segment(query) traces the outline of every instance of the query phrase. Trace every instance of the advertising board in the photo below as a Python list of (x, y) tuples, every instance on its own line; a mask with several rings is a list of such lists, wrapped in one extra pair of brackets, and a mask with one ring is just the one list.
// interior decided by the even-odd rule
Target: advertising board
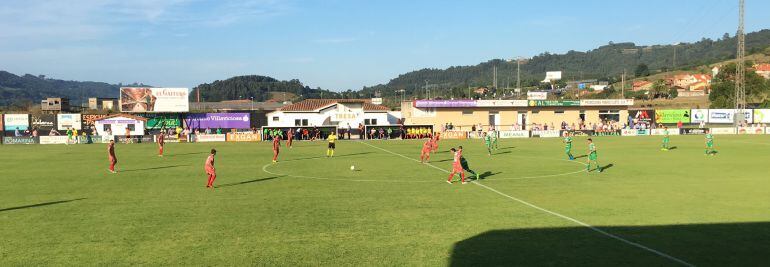
[(185, 125), (191, 129), (207, 129), (205, 128), (214, 129), (218, 128), (227, 129), (250, 129), (250, 117), (248, 113), (206, 113), (204, 114), (189, 114), (185, 119)]
[(186, 88), (157, 88), (135, 87), (122, 87), (120, 90), (120, 112), (138, 112), (142, 113), (149, 112), (189, 112), (189, 90)]
[(69, 129), (73, 129), (80, 130), (82, 129), (81, 114), (57, 114), (57, 129), (60, 131), (65, 131)]

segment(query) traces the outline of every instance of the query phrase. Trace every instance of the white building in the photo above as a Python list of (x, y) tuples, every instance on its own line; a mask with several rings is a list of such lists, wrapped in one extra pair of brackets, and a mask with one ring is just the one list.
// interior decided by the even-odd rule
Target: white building
[(342, 128), (347, 128), (349, 124), (353, 128), (357, 128), (358, 124), (371, 125), (396, 125), (401, 116), (400, 112), (394, 112), (385, 106), (372, 104), (370, 100), (358, 99), (308, 99), (297, 103), (285, 106), (277, 110), (267, 114), (268, 127), (323, 126), (336, 126)]
[(135, 136), (140, 136), (145, 134), (144, 130), (147, 119), (142, 117), (126, 114), (116, 114), (99, 119), (95, 121), (96, 134), (102, 136), (106, 136), (109, 129), (112, 133), (112, 135), (125, 135), (130, 132), (130, 135)]

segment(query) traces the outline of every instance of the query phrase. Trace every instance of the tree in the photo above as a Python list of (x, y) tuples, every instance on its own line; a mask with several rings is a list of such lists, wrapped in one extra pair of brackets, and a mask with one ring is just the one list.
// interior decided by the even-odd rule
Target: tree
[(650, 91), (649, 96), (652, 99), (657, 98), (659, 95), (667, 93), (669, 88), (668, 88), (663, 79), (659, 79), (654, 82)]
[(635, 77), (645, 77), (650, 75), (649, 67), (645, 64), (643, 63), (639, 63), (634, 71)]
[[(736, 63), (731, 63), (724, 66), (719, 73), (714, 79), (709, 97), (711, 103), (710, 108), (735, 108), (735, 81)], [(747, 104), (757, 104), (761, 105), (770, 99), (770, 83), (753, 71), (746, 71), (745, 76), (745, 87)], [(748, 70), (752, 63), (746, 62)]]

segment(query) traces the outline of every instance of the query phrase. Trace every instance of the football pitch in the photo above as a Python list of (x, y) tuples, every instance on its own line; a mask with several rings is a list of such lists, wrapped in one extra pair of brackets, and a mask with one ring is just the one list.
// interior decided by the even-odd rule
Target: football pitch
[[(579, 159), (568, 161), (560, 138), (501, 139), (499, 150), (488, 156), (481, 140), (441, 140), (438, 153), (432, 155), (430, 164), (418, 163), (422, 141), (339, 141), (334, 158), (325, 158), (326, 142), (296, 142), (293, 149), (283, 148), (277, 164), (272, 164), (271, 143), (220, 143), (166, 144), (166, 157), (158, 158), (156, 144), (116, 144), (119, 174), (108, 174), (106, 145), (0, 145), (0, 263), (5, 266), (32, 265), (154, 265), (407, 266), (569, 265), (592, 266), (667, 266), (696, 265), (767, 266), (770, 259), (770, 136), (716, 136), (716, 156), (704, 156), (704, 136), (671, 136), (672, 151), (660, 151), (661, 137), (593, 137), (604, 172), (585, 172), (586, 137), (575, 137), (573, 152)], [(482, 179), (468, 184), (445, 183), (453, 160), (448, 148), (464, 145), (464, 156)], [(215, 190), (206, 189), (203, 165), (210, 149), (217, 148)]]

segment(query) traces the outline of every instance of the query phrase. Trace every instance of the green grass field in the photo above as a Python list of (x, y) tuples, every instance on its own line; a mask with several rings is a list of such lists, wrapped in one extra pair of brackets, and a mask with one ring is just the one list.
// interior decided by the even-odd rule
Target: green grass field
[[(166, 157), (156, 157), (156, 144), (117, 144), (118, 174), (107, 173), (105, 145), (0, 145), (0, 264), (4, 266), (33, 265), (167, 265), (406, 266), (529, 265), (654, 266), (699, 265), (768, 266), (770, 258), (770, 136), (719, 136), (715, 137), (717, 156), (704, 156), (702, 136), (671, 136), (672, 151), (659, 151), (660, 137), (595, 137), (601, 165), (609, 166), (604, 173), (585, 172), (584, 158), (568, 162), (560, 139), (505, 139), (492, 157), (487, 156), (480, 140), (442, 140), (439, 153), (433, 155), (431, 166), (418, 163), (421, 141), (340, 141), (334, 159), (324, 158), (325, 142), (298, 142), (293, 149), (283, 149), (279, 164), (272, 164), (269, 143), (221, 143), (167, 144)], [(483, 180), (466, 185), (445, 183), (451, 164), (450, 146), (463, 145), (471, 168), (482, 174)], [(218, 176), (215, 190), (207, 190), (203, 164), (210, 148), (216, 147)], [(585, 137), (576, 137), (576, 156), (585, 154)]]

